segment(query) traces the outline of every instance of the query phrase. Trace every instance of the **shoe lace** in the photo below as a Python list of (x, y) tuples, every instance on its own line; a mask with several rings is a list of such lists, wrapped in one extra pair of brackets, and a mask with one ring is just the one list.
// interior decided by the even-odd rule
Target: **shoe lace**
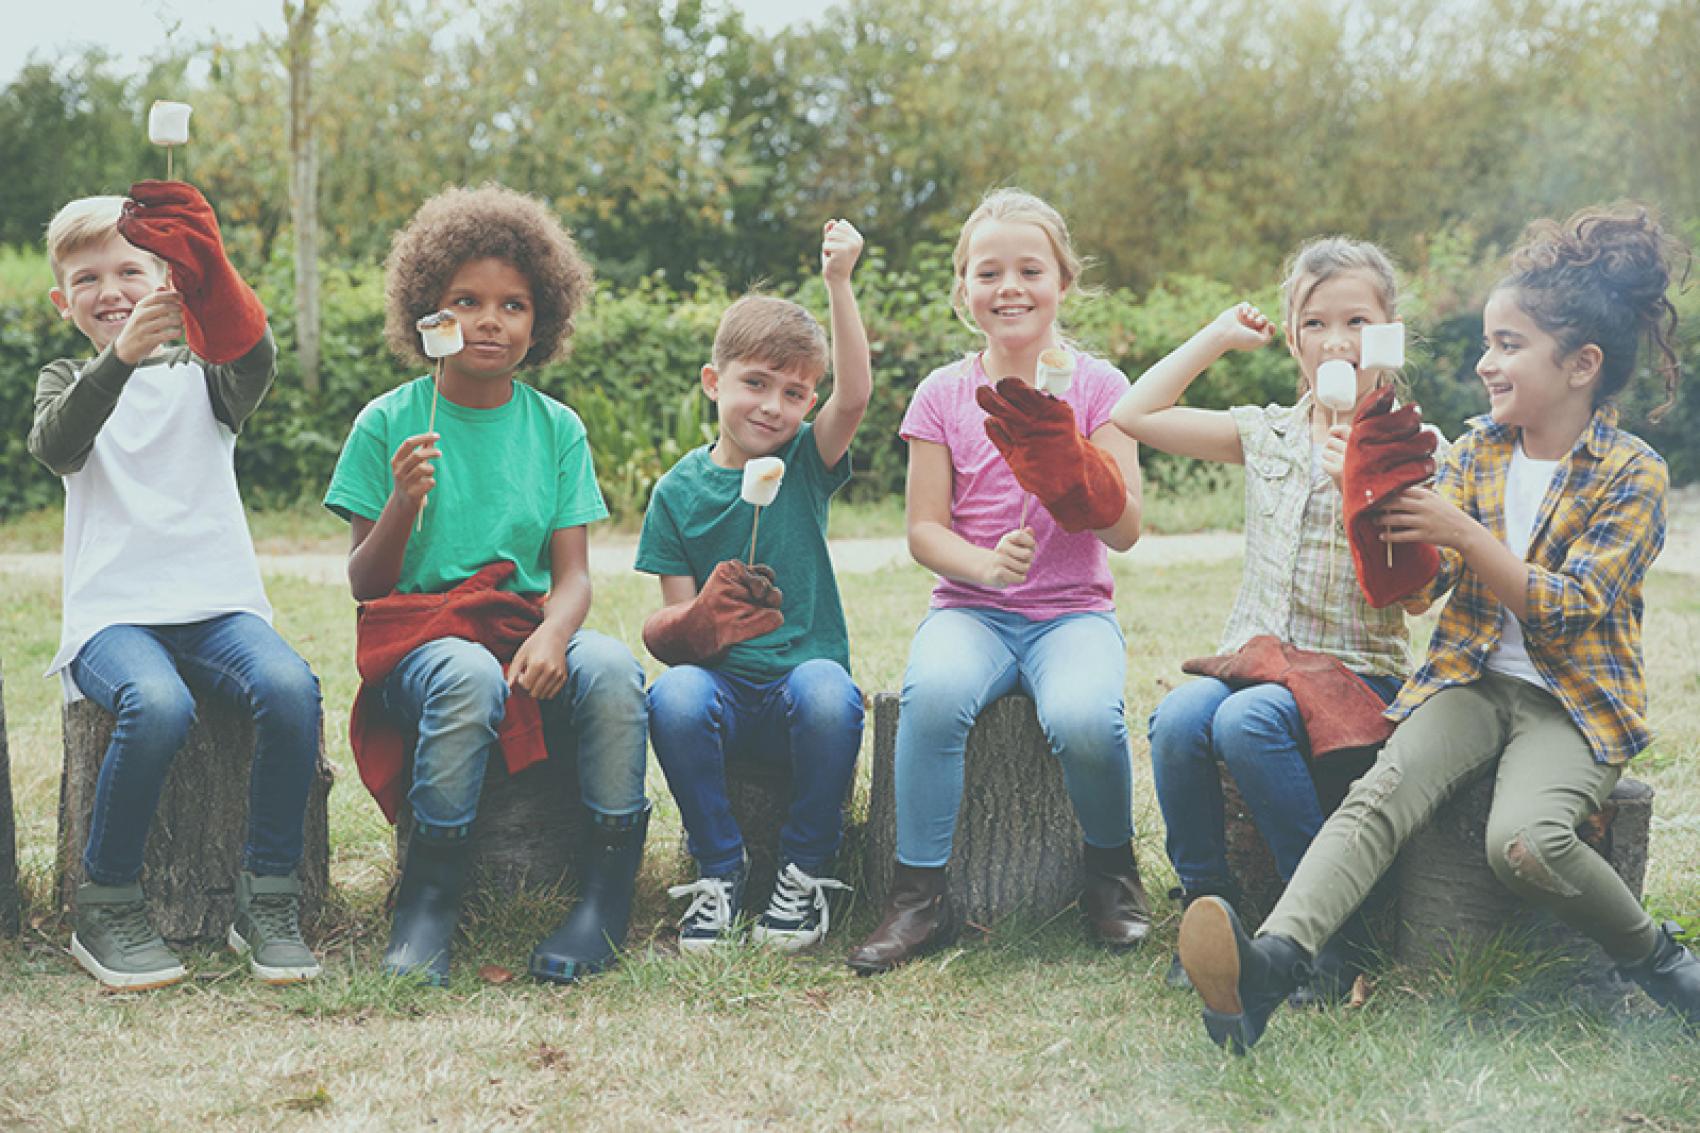
[(250, 902), (249, 913), (268, 941), (300, 941), (299, 917), (299, 906), (296, 897), (280, 894), (256, 895)]
[(144, 947), (159, 939), (147, 916), (145, 902), (138, 901), (110, 907), (103, 918), (108, 931), (124, 950), (129, 951)]
[(681, 927), (700, 927), (718, 932), (729, 931), (732, 919), (732, 898), (734, 883), (730, 878), (704, 877), (694, 882), (670, 887), (668, 893), (671, 898), (693, 897), (681, 921)]
[(827, 895), (828, 890), (850, 891), (852, 887), (836, 879), (809, 875), (793, 863), (788, 863), (778, 877), (767, 911), (769, 919), (788, 921), (802, 921), (811, 907), (818, 912), (823, 935), (830, 927), (830, 910)]

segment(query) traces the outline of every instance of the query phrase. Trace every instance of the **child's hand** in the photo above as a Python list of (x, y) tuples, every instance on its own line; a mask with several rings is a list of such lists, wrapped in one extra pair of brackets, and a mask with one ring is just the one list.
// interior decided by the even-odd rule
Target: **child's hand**
[(1212, 329), (1224, 352), (1231, 350), (1255, 350), (1269, 344), (1274, 338), (1274, 327), (1270, 320), (1253, 304), (1242, 302), (1220, 314), (1212, 323)]
[(568, 674), (565, 655), (568, 642), (559, 639), (559, 634), (546, 624), (538, 627), (517, 650), (507, 669), (506, 678), (510, 688), (526, 692), (539, 701), (551, 699), (565, 686)]
[(1343, 482), (1343, 471), (1350, 430), (1350, 424), (1336, 424), (1330, 428), (1320, 455), (1321, 467), (1333, 482), (1337, 491), (1341, 490)]
[(1001, 589), (1024, 582), (1030, 570), (1036, 546), (1036, 540), (1031, 530), (1024, 527), (1006, 533), (991, 551), (991, 559), (982, 579), (982, 584), (992, 588)]
[(1453, 548), (1462, 551), (1470, 540), (1485, 531), (1480, 524), (1432, 488), (1417, 485), (1404, 489), (1381, 509), (1378, 518), (1382, 531), (1382, 541), (1389, 543), (1425, 543)]
[(120, 360), (132, 367), (151, 357), (157, 349), (181, 338), (184, 332), (182, 296), (174, 290), (162, 289), (145, 296), (136, 303), (114, 343), (114, 350)]
[(407, 437), (392, 456), (391, 466), (395, 492), (407, 502), (410, 511), (417, 511), (425, 497), (435, 486), (433, 460), (442, 454), (435, 444), (441, 435), (432, 432)]
[(827, 221), (825, 225), (821, 253), (821, 268), (823, 277), (828, 283), (849, 281), (852, 269), (864, 246), (863, 237), (848, 220), (837, 219)]

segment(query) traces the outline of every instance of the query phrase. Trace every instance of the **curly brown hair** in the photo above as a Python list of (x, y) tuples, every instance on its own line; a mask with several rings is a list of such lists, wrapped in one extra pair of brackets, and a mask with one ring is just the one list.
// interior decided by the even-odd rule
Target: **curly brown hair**
[(531, 345), (521, 365), (538, 365), (567, 353), (576, 315), (592, 290), (593, 272), (569, 233), (543, 201), (489, 181), (476, 189), (453, 187), (425, 201), (406, 226), (395, 235), (385, 264), (386, 340), (393, 353), (405, 362), (428, 361), (415, 326), (417, 320), (438, 310), (453, 275), (468, 261), (492, 258), (510, 263), (530, 282), (535, 313)]

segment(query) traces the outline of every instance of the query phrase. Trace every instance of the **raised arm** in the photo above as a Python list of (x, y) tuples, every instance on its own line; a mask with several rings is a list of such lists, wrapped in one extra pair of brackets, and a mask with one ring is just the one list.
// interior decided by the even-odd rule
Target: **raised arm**
[(846, 220), (833, 220), (826, 223), (821, 254), (822, 274), (826, 284), (831, 315), (831, 343), (833, 359), (833, 391), (815, 418), (814, 437), (822, 463), (829, 468), (836, 466), (847, 451), (866, 410), (871, 393), (871, 363), (867, 338), (851, 283), (851, 272), (864, 244), (861, 234)]
[(1123, 396), (1112, 412), (1112, 422), (1134, 439), (1171, 454), (1226, 463), (1243, 463), (1244, 455), (1237, 429), (1228, 411), (1181, 407), (1177, 404), (1192, 382), (1230, 350), (1253, 350), (1268, 344), (1273, 338), (1273, 325), (1257, 308), (1246, 302), (1227, 310), (1143, 374)]

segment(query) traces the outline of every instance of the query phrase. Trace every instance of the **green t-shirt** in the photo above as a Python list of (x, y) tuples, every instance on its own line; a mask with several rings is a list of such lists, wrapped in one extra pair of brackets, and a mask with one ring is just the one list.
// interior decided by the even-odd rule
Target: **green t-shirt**
[[(830, 470), (823, 463), (808, 423), (778, 454), (787, 468), (775, 501), (761, 512), (754, 561), (771, 566), (783, 595), (784, 624), (777, 631), (733, 646), (718, 668), (733, 676), (761, 683), (777, 680), (802, 663), (817, 657), (835, 661), (849, 671), (848, 636), (826, 537), (830, 497), (851, 478), (851, 461), (848, 453)], [(691, 576), (700, 588), (719, 561), (748, 559), (756, 509), (741, 499), (743, 471), (715, 465), (706, 445), (685, 455), (657, 484), (646, 512), (635, 561), (636, 570), (659, 575)]]
[[(609, 514), (597, 485), (585, 428), (572, 409), (518, 381), (507, 404), (491, 409), (470, 409), (439, 398), (435, 417), (441, 456), (436, 462), (436, 486), (427, 498), (422, 529), (411, 532), (397, 585), (398, 593), (437, 593), (453, 587), (493, 561), (510, 560), (518, 567), (507, 588), (519, 592), (548, 592), (551, 582), (550, 539), (554, 531), (605, 518)], [(422, 376), (372, 401), (358, 415), (334, 470), (324, 503), (340, 516), (377, 520), (394, 487), (390, 461), (403, 439), (428, 431), (433, 393), (432, 379)]]

